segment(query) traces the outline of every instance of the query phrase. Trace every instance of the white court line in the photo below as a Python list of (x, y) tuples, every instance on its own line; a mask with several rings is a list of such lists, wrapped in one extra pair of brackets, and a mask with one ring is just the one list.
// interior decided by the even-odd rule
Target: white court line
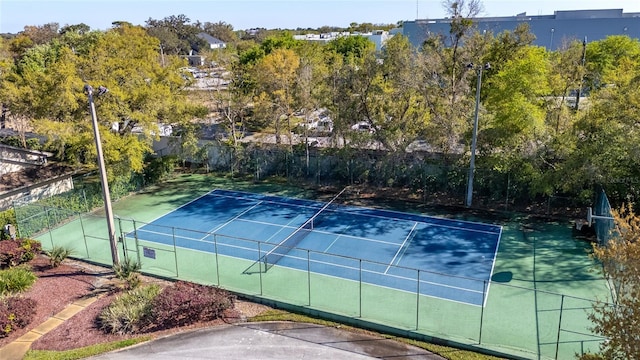
[(418, 224), (418, 222), (414, 222), (414, 224), (412, 228), (406, 237), (401, 245), (393, 258), (384, 273), (385, 274), (386, 274), (394, 263), (396, 259), (405, 245), (409, 240), (414, 232), (414, 231)]
[[(276, 204), (282, 206), (297, 208), (309, 208), (317, 212), (318, 208), (313, 206), (308, 205), (296, 204), (292, 204), (284, 202), (280, 202), (272, 200), (258, 199), (254, 197), (248, 196), (233, 196), (221, 194), (215, 194), (215, 196), (228, 198), (231, 199), (239, 199), (256, 201), (260, 201), (264, 203)], [(312, 201), (314, 200), (299, 199), (295, 198), (293, 199), (310, 202), (317, 204), (320, 206), (323, 202)], [(280, 197), (278, 196), (273, 196), (258, 194), (253, 195), (260, 195), (257, 197)], [(242, 194), (244, 192), (225, 190), (227, 191), (234, 192)], [(252, 194), (251, 192), (247, 194)]]
[[(364, 214), (351, 211), (346, 211), (339, 209), (335, 210), (327, 210), (327, 212), (341, 213), (364, 217), (377, 218), (401, 222), (417, 222), (414, 220), (410, 220), (399, 217), (395, 218), (384, 215), (368, 214)], [(473, 232), (491, 234), (497, 235), (498, 233), (491, 231), (481, 230), (463, 226), (456, 226), (436, 223), (425, 221), (417, 221), (418, 222), (430, 226), (440, 227)], [(480, 223), (463, 220), (458, 220), (446, 218), (439, 218), (421, 214), (405, 213), (408, 214), (427, 219), (435, 219), (447, 222), (457, 222), (465, 224), (476, 224), (494, 227), (501, 229), (501, 226), (497, 225)], [(387, 212), (391, 213), (406, 214), (401, 212), (389, 210), (381, 210)], [(376, 210), (380, 209), (377, 209), (362, 207), (363, 209)]]
[(211, 230), (207, 232), (207, 236), (204, 237), (199, 240), (204, 240), (204, 239), (212, 234), (212, 233), (215, 234), (215, 232), (226, 226), (232, 222), (256, 207), (262, 203), (261, 200), (254, 205), (248, 208), (244, 211), (240, 213), (236, 216), (225, 223), (218, 226)]
[(237, 220), (241, 221), (245, 221), (255, 223), (259, 223), (271, 225), (279, 227), (279, 230), (275, 232), (272, 236), (268, 238), (265, 242), (266, 243), (273, 244), (269, 242), (272, 239), (278, 234), (282, 231), (287, 228), (290, 228), (297, 229), (297, 227), (291, 226), (289, 226), (293, 221), (297, 219), (300, 215), (298, 215), (295, 217), (285, 225), (280, 225), (276, 224), (264, 223), (250, 220), (240, 219)]
[[(478, 290), (442, 283), (432, 281), (420, 280), (420, 283), (458, 290), (471, 293), (483, 293), (484, 290)], [(312, 259), (311, 262), (325, 266), (340, 268), (356, 271), (360, 271), (360, 268), (340, 264), (331, 262)], [(417, 281), (417, 279), (399, 275), (386, 274), (372, 270), (362, 269), (363, 272), (378, 275), (383, 275), (400, 280)], [(307, 261), (307, 258), (292, 255), (291, 258), (303, 261)], [(332, 276), (324, 272), (320, 271), (321, 272), (314, 272), (327, 276)], [(445, 274), (426, 272), (430, 274), (448, 276)], [(480, 282), (481, 280), (477, 279), (467, 278), (469, 280)], [(386, 287), (386, 286), (376, 283), (371, 283), (377, 286)], [(302, 271), (308, 271), (293, 267), (288, 267), (290, 268)], [(333, 276), (334, 277), (341, 279), (348, 279), (345, 277)], [(450, 278), (456, 279), (455, 275)], [(445, 298), (443, 298), (449, 300), (451, 299)]]

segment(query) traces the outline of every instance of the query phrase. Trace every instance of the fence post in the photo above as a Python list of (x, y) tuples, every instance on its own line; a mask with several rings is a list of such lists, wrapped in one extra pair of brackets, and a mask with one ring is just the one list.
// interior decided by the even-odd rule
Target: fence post
[(121, 218), (117, 216), (114, 218), (118, 220), (118, 229), (120, 234), (118, 238), (119, 242), (121, 239), (122, 244), (123, 254), (125, 260), (129, 259), (128, 258), (127, 248), (126, 245), (124, 237), (124, 234), (122, 230)]
[(83, 232), (83, 240), (85, 248), (87, 259), (91, 258), (90, 257), (89, 251), (87, 243), (86, 238), (84, 235), (85, 234), (83, 221), (82, 220), (82, 213), (78, 212), (78, 217), (80, 222), (81, 228), (82, 234)]
[(560, 310), (558, 328), (556, 344), (555, 359), (558, 359), (559, 345), (560, 337), (562, 322), (563, 307), (564, 299), (565, 295), (562, 295), (561, 298)]
[(486, 295), (486, 291), (488, 286), (486, 280), (483, 280), (483, 295), (481, 303), (481, 314), (479, 330), (479, 337), (478, 344), (481, 345), (482, 343), (482, 329), (483, 325), (484, 311)]
[(507, 176), (507, 184), (506, 193), (505, 206), (505, 210), (508, 210), (509, 195), (510, 181), (510, 174), (508, 171)]
[(361, 319), (362, 315), (362, 259), (359, 259), (359, 316)]
[(135, 248), (138, 264), (141, 264), (141, 261), (139, 249), (139, 241), (137, 233), (137, 228), (136, 224), (135, 219), (132, 219), (133, 226), (134, 230)]
[(416, 298), (416, 331), (419, 330), (419, 325), (420, 305), (420, 269), (418, 269), (417, 272), (417, 277)]
[(173, 244), (174, 260), (176, 277), (179, 277), (178, 265), (177, 252), (177, 248), (175, 234), (175, 227), (172, 227), (172, 238)]
[(217, 235), (215, 234), (213, 234), (214, 240), (214, 250), (216, 266), (216, 272), (217, 282), (217, 286), (220, 286), (220, 274), (219, 267), (218, 254), (217, 239)]
[(311, 306), (311, 284), (310, 265), (310, 250), (307, 249), (307, 271), (308, 291), (308, 306)]
[[(261, 262), (262, 257), (261, 252), (261, 242), (259, 241), (257, 242), (258, 250), (258, 256), (257, 260), (260, 265), (259, 266), (259, 280), (260, 294), (262, 297), (263, 293), (263, 285), (262, 272), (263, 274), (261, 267), (262, 267)], [(265, 262), (265, 272), (267, 271), (267, 267), (266, 269), (267, 264)]]

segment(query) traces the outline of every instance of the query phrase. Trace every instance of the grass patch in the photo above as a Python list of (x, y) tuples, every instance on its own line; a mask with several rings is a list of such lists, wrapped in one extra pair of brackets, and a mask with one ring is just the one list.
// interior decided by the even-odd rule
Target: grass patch
[(426, 342), (377, 333), (372, 331), (356, 328), (335, 322), (314, 318), (281, 310), (269, 310), (247, 320), (256, 322), (265, 321), (287, 321), (309, 323), (331, 327), (338, 327), (343, 330), (352, 332), (363, 333), (401, 342), (427, 350), (450, 360), (496, 360), (501, 358), (496, 357), (459, 349), (433, 344)]
[(61, 351), (29, 350), (26, 354), (23, 360), (70, 360), (81, 359), (127, 347), (151, 340), (152, 336), (142, 336), (136, 338), (94, 345), (71, 350)]

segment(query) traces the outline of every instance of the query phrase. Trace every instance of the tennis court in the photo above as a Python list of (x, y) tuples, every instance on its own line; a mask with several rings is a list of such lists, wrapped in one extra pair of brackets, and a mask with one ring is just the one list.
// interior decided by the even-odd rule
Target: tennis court
[[(126, 235), (140, 240), (249, 260), (255, 263), (244, 272), (263, 272), (266, 277), (273, 267), (282, 267), (331, 276), (409, 292), (418, 292), (423, 295), (479, 306), (484, 304), (489, 291), (489, 284), (502, 231), (501, 226), (368, 208), (343, 206), (336, 204), (218, 189), (210, 192), (166, 214)], [(258, 247), (247, 242), (260, 242)]]

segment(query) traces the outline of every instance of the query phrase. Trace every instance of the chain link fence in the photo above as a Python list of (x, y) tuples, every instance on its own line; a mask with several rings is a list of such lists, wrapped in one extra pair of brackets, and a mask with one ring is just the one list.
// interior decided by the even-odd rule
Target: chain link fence
[[(180, 228), (160, 226), (131, 219), (116, 218), (119, 256), (133, 259), (141, 263), (141, 271), (147, 274), (217, 286), (297, 311), (323, 316), (357, 326), (369, 328), (420, 340), (448, 342), (453, 345), (477, 351), (488, 351), (524, 359), (565, 359), (589, 352), (596, 352), (605, 339), (591, 332), (587, 315), (596, 302), (592, 300), (506, 284), (500, 281), (466, 280), (481, 283), (476, 287), (483, 290), (475, 294), (482, 299), (483, 306), (448, 300), (439, 295), (451, 280), (445, 280), (448, 275), (416, 269), (400, 268), (396, 271), (374, 271), (380, 264), (356, 258), (315, 252), (311, 250), (293, 248), (283, 251), (283, 259), (265, 271), (256, 267), (275, 244)], [(59, 246), (73, 250), (75, 257), (107, 266), (111, 265), (110, 247), (104, 217), (100, 215), (70, 212), (43, 206), (27, 205), (21, 211), (19, 226), (23, 229), (39, 230), (38, 238), (45, 248)], [(147, 241), (138, 231), (144, 226), (161, 238), (157, 241)], [(279, 263), (296, 263), (295, 269)], [(385, 268), (394, 266), (383, 263)]]

